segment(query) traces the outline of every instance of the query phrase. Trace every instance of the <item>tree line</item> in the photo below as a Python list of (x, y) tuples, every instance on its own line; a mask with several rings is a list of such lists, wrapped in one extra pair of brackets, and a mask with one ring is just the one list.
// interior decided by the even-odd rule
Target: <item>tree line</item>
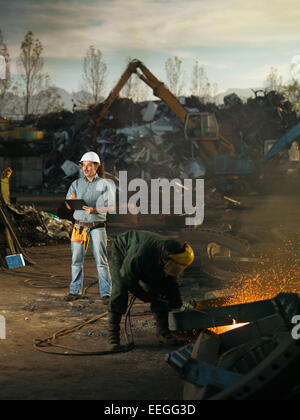
[[(0, 79), (0, 114), (12, 114), (16, 115), (41, 114), (62, 110), (64, 107), (58, 89), (54, 86), (48, 73), (44, 71), (44, 48), (41, 41), (36, 37), (32, 31), (28, 31), (20, 45), (20, 52), (16, 61), (17, 75), (13, 77), (8, 75), (5, 80)], [(87, 50), (83, 59), (82, 72), (82, 78), (79, 92), (72, 92), (73, 102), (79, 107), (85, 107), (89, 104), (98, 103), (105, 96), (107, 85), (107, 76), (108, 68), (101, 51), (91, 44)], [(166, 78), (165, 84), (177, 97), (185, 94), (186, 78), (182, 66), (182, 61), (177, 57), (167, 59), (164, 70)], [(217, 85), (210, 83), (203, 67), (196, 60), (191, 78), (190, 94), (200, 97), (205, 101), (211, 99), (217, 92)], [(136, 102), (150, 99), (151, 91), (147, 86), (143, 84), (137, 76), (133, 74), (121, 91), (120, 96), (127, 97)], [(9, 62), (9, 53), (0, 29), (0, 45), (2, 49), (0, 53)], [(131, 56), (126, 59), (126, 66), (131, 60)]]
[(264, 87), (266, 92), (275, 91), (282, 94), (285, 98), (291, 102), (295, 111), (300, 112), (300, 83), (298, 79), (300, 72), (300, 59), (298, 64), (297, 62), (296, 66), (292, 64), (290, 68), (290, 77), (288, 81), (284, 83), (282, 75), (280, 75), (278, 69), (275, 67), (271, 67), (264, 83)]
[[(0, 115), (6, 114), (22, 115), (35, 114), (39, 115), (55, 111), (61, 111), (64, 107), (58, 89), (54, 86), (48, 73), (44, 71), (44, 60), (43, 56), (44, 48), (41, 42), (32, 31), (28, 31), (20, 45), (20, 52), (16, 61), (18, 76), (13, 78), (9, 73), (5, 79), (0, 78)], [(192, 95), (198, 97), (204, 102), (214, 101), (218, 91), (218, 85), (209, 81), (203, 65), (196, 60), (189, 78), (185, 73), (182, 60), (176, 56), (167, 60), (164, 65), (165, 77), (165, 84), (175, 96)], [(102, 54), (101, 50), (92, 45), (87, 50), (83, 59), (82, 68), (82, 78), (79, 92), (72, 92), (74, 104), (78, 107), (85, 107), (89, 104), (99, 103), (106, 95), (108, 67)], [(264, 83), (265, 90), (276, 90), (284, 93), (293, 104), (300, 104), (300, 84), (294, 76), (287, 84), (283, 84), (282, 79), (276, 68), (272, 67)], [(137, 75), (133, 74), (121, 91), (120, 96), (129, 98), (136, 102), (150, 99), (152, 92), (140, 79)], [(9, 53), (0, 29), (0, 55), (9, 63)], [(124, 65), (128, 65), (132, 58), (128, 57)], [(189, 92), (186, 91), (188, 85)]]

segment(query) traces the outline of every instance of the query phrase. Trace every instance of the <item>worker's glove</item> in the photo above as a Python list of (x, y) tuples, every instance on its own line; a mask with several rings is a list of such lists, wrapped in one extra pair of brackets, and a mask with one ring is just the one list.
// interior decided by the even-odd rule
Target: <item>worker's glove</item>
[(194, 300), (192, 299), (189, 301), (183, 301), (182, 305), (179, 309), (180, 311), (184, 311), (184, 312), (188, 311), (192, 311), (195, 310), (196, 306), (196, 304)]

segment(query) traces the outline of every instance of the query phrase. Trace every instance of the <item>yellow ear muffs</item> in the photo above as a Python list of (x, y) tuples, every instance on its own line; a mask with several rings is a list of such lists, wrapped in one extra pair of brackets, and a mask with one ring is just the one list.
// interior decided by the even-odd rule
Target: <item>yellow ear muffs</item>
[(187, 242), (183, 245), (185, 245), (185, 251), (181, 253), (175, 254), (169, 254), (168, 257), (170, 259), (178, 264), (186, 267), (192, 264), (194, 260), (195, 257), (194, 252), (190, 245)]

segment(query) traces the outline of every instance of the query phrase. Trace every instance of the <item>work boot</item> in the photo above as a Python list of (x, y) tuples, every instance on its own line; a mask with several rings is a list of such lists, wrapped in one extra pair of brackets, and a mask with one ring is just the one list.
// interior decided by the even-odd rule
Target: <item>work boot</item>
[(108, 346), (110, 351), (116, 351), (120, 349), (120, 324), (122, 315), (118, 313), (112, 312), (110, 312), (109, 317), (108, 339)]
[(110, 296), (105, 296), (101, 298), (103, 304), (105, 305), (109, 305), (110, 301)]
[(64, 301), (68, 302), (72, 302), (77, 300), (81, 298), (81, 296), (80, 295), (70, 294), (72, 293), (68, 294), (68, 295), (64, 297)]
[(156, 322), (156, 337), (159, 342), (163, 344), (172, 345), (177, 345), (178, 343), (175, 337), (173, 337), (169, 329), (168, 324), (168, 312), (156, 312), (158, 313), (154, 313), (154, 318)]
[(88, 297), (86, 296), (81, 295), (83, 294), (70, 294), (72, 293), (68, 294), (68, 295), (64, 297), (64, 301), (68, 302), (72, 302), (80, 299), (88, 299)]

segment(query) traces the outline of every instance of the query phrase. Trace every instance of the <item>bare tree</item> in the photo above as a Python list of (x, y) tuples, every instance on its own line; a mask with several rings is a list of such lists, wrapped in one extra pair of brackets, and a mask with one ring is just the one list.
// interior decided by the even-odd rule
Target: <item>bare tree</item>
[(292, 105), (295, 112), (296, 110), (299, 115), (300, 111), (300, 82), (297, 77), (297, 71), (291, 65), (290, 72), (290, 78), (285, 84), (283, 81), (283, 77), (279, 73), (277, 67), (271, 67), (267, 76), (264, 82), (265, 92), (275, 91), (283, 95), (285, 99), (289, 101)]
[(297, 79), (293, 78), (286, 84), (282, 87), (283, 93), (286, 99), (287, 99), (291, 102), (294, 107), (294, 110), (300, 111), (300, 83)]
[(35, 37), (32, 31), (28, 31), (20, 47), (21, 51), (17, 63), (18, 68), (21, 78), (21, 83), (16, 83), (15, 92), (23, 97), (24, 103), (24, 107), (23, 111), (24, 115), (28, 115), (30, 113), (46, 113), (55, 110), (60, 109), (64, 106), (59, 103), (60, 96), (59, 96), (57, 88), (51, 85), (50, 76), (47, 74), (43, 73), (44, 61), (42, 56), (43, 48), (41, 41)]
[(197, 59), (193, 68), (192, 74), (191, 85), (191, 94), (200, 98), (205, 102), (212, 100), (217, 94), (218, 89), (218, 85), (210, 83), (206, 73), (204, 67), (199, 64)]
[(101, 50), (96, 49), (92, 44), (88, 49), (84, 58), (83, 69), (83, 79), (85, 83), (84, 89), (85, 87), (92, 95), (94, 103), (98, 103), (104, 90), (106, 78), (107, 66), (103, 58)]
[(278, 73), (278, 69), (274, 67), (271, 67), (269, 72), (264, 83), (264, 86), (267, 92), (275, 90), (276, 91), (280, 91), (282, 90), (283, 82), (283, 78)]
[(182, 61), (176, 56), (175, 55), (174, 59), (170, 58), (166, 61), (165, 65), (165, 69), (167, 82), (168, 87), (172, 93), (176, 96), (179, 96), (183, 94), (184, 82), (184, 73), (181, 67), (182, 63)]
[(40, 89), (42, 81), (42, 71), (44, 63), (42, 56), (43, 48), (42, 44), (38, 38), (35, 38), (33, 32), (28, 31), (24, 39), (21, 44), (21, 52), (17, 62), (18, 66), (24, 86), (23, 96), (24, 98), (24, 114), (26, 115), (29, 113), (31, 101), (34, 94), (36, 94)]
[(3, 34), (0, 28), (0, 60), (1, 58), (0, 67), (0, 113), (1, 115), (1, 110), (4, 106), (7, 98), (7, 93), (10, 86), (10, 58), (8, 50), (6, 45), (4, 42)]

